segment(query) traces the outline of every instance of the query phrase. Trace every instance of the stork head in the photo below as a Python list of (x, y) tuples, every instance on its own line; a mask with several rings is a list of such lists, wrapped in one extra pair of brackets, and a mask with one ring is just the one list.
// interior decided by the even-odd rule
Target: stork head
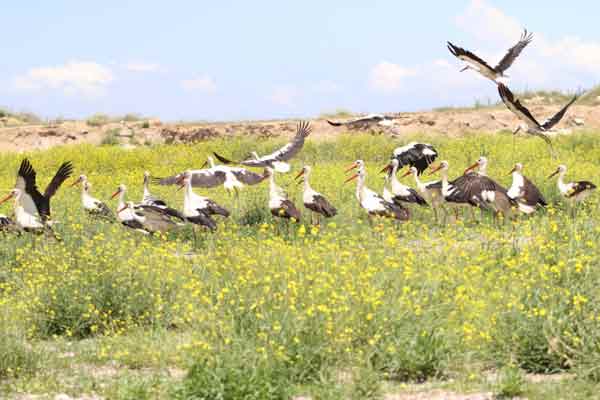
[(82, 174), (70, 185), (72, 187), (80, 183), (84, 183), (88, 181), (87, 178), (87, 176)]
[(181, 190), (184, 187), (190, 182), (191, 182), (192, 174), (193, 173), (189, 170), (185, 170), (179, 177), (176, 181), (176, 184), (180, 187), (178, 187), (177, 191)]
[(117, 189), (111, 196), (111, 198), (115, 198), (118, 195), (126, 192), (126, 187), (124, 184), (120, 184)]
[(360, 159), (358, 160), (357, 160), (346, 169), (345, 172), (348, 172), (352, 170), (357, 169), (357, 173), (356, 173), (347, 179), (346, 179), (344, 183), (351, 181), (359, 177), (360, 176), (364, 176), (365, 173), (364, 168), (364, 161)]
[(7, 196), (0, 200), (0, 204), (1, 204), (7, 201), (12, 198), (16, 199), (14, 200), (19, 200), (19, 197), (20, 199), (22, 193), (20, 189), (15, 188), (11, 190)]
[(485, 170), (488, 161), (486, 157), (482, 156), (476, 161), (476, 162), (467, 168), (464, 172), (464, 174), (466, 174), (476, 168), (480, 168), (481, 170)]
[(404, 175), (401, 176), (404, 177), (408, 176), (412, 174), (413, 176), (417, 176), (418, 175), (418, 171), (416, 167), (412, 166), (413, 167), (410, 167)]
[(295, 179), (298, 180), (299, 183), (303, 182), (304, 179), (299, 179), (302, 178), (304, 176), (309, 176), (312, 170), (310, 166), (306, 165), (303, 166), (303, 167), (296, 176)]
[(147, 183), (148, 182), (151, 175), (149, 171), (144, 171), (144, 175), (143, 173), (144, 179), (144, 183)]
[(558, 174), (563, 175), (566, 173), (567, 169), (568, 168), (564, 165), (562, 164), (557, 167), (557, 169), (547, 178), (549, 179)]
[(509, 173), (509, 175), (515, 172), (521, 173), (521, 172), (523, 169), (523, 165), (520, 163), (516, 163), (513, 168)]
[(436, 167), (431, 167), (432, 169), (429, 175), (431, 175), (440, 170), (447, 171), (449, 167), (449, 165), (448, 161), (444, 161), (441, 161), (439, 165)]

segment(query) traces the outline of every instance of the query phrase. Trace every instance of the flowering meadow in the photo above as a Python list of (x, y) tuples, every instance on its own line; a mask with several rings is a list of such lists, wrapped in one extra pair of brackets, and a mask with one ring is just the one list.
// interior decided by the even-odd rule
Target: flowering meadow
[[(24, 393), (53, 397), (56, 393), (94, 394), (102, 398), (284, 399), (302, 395), (314, 398), (375, 398), (399, 391), (417, 382), (429, 382), (463, 391), (484, 390), (509, 395), (524, 392), (531, 398), (549, 396), (546, 390), (566, 391), (570, 398), (590, 398), (600, 379), (600, 250), (600, 195), (595, 194), (574, 210), (559, 198), (555, 180), (546, 179), (561, 162), (569, 167), (567, 178), (600, 182), (600, 142), (594, 133), (556, 137), (557, 158), (553, 159), (542, 141), (531, 137), (483, 134), (457, 138), (412, 136), (401, 141), (382, 136), (349, 135), (330, 140), (308, 140), (298, 157), (292, 160), (293, 173), (276, 175), (276, 180), (300, 208), (302, 187), (292, 179), (305, 162), (314, 168), (310, 183), (338, 208), (338, 215), (312, 227), (307, 209), (304, 220), (294, 225), (272, 219), (268, 207), (268, 182), (242, 190), (238, 200), (221, 189), (194, 189), (232, 210), (231, 218), (219, 220), (218, 231), (211, 233), (187, 226), (163, 236), (145, 236), (121, 226), (91, 219), (81, 210), (79, 187), (62, 186), (52, 203), (58, 241), (41, 236), (5, 234), (0, 241), (0, 397), (12, 398)], [(355, 183), (344, 184), (346, 166), (359, 158), (367, 162), (367, 187), (380, 191), (384, 182), (380, 171), (394, 148), (413, 139), (432, 143), (450, 164), (449, 177), (456, 177), (482, 154), (489, 159), (488, 175), (509, 187), (514, 162), (524, 163), (524, 174), (540, 187), (550, 206), (532, 215), (506, 221), (478, 211), (437, 223), (430, 208), (411, 208), (412, 220), (402, 224), (380, 219), (371, 226), (355, 198)], [(201, 166), (211, 151), (242, 158), (250, 148), (268, 152), (285, 140), (215, 139), (191, 145), (148, 146), (127, 150), (114, 146), (73, 146), (26, 154), (38, 172), (38, 186), (44, 187), (62, 160), (73, 160), (76, 175), (87, 174), (94, 194), (115, 209), (117, 201), (108, 199), (119, 183), (126, 183), (128, 199), (139, 201), (144, 170), (161, 177)], [(2, 154), (0, 189), (7, 193), (13, 186), (21, 155)], [(568, 374), (569, 379), (544, 390), (525, 382), (522, 377), (531, 374)], [(181, 207), (183, 192), (173, 187), (151, 186), (152, 192), (174, 206)], [(12, 203), (6, 202), (0, 212), (11, 214)], [(414, 187), (411, 176), (402, 181)]]

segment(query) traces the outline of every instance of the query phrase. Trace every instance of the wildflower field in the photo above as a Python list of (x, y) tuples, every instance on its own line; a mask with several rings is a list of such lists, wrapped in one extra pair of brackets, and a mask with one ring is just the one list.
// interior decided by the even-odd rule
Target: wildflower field
[[(233, 211), (230, 219), (220, 219), (216, 233), (198, 231), (195, 239), (190, 227), (161, 236), (143, 236), (119, 225), (90, 220), (80, 207), (80, 189), (63, 186), (52, 202), (59, 242), (41, 237), (5, 235), (0, 240), (0, 399), (26, 393), (52, 398), (58, 393), (95, 395), (109, 399), (175, 398), (180, 399), (284, 399), (303, 395), (316, 399), (375, 398), (414, 389), (417, 382), (463, 392), (488, 391), (507, 396), (523, 394), (530, 398), (593, 398), (600, 388), (600, 250), (600, 196), (595, 194), (573, 213), (559, 198), (555, 180), (546, 180), (560, 162), (569, 166), (568, 178), (599, 181), (600, 141), (595, 133), (556, 137), (557, 158), (552, 160), (543, 141), (531, 137), (483, 134), (459, 138), (413, 136), (400, 141), (381, 136), (347, 135), (328, 141), (308, 140), (288, 175), (276, 174), (276, 180), (301, 208), (301, 188), (292, 178), (305, 162), (313, 167), (311, 186), (327, 196), (340, 213), (317, 227), (310, 225), (310, 215), (296, 225), (273, 220), (268, 209), (268, 182), (242, 190), (238, 202), (220, 189), (195, 189)], [(528, 217), (496, 221), (484, 213), (436, 223), (429, 208), (412, 208), (412, 221), (400, 224), (381, 219), (371, 227), (355, 198), (355, 183), (344, 184), (346, 166), (358, 158), (367, 161), (367, 186), (380, 191), (384, 181), (379, 173), (394, 148), (412, 139), (430, 142), (440, 151), (440, 160), (449, 160), (451, 179), (484, 154), (489, 160), (489, 175), (509, 187), (514, 162), (524, 163), (524, 174), (540, 187), (551, 206)], [(140, 201), (143, 171), (160, 177), (200, 166), (212, 150), (240, 158), (250, 149), (269, 151), (284, 140), (237, 139), (206, 141), (195, 145), (149, 146), (126, 151), (115, 146), (74, 146), (27, 154), (38, 172), (38, 184), (43, 188), (62, 160), (73, 160), (76, 175), (87, 174), (93, 195), (117, 207), (109, 197), (120, 182), (128, 186), (128, 199)], [(9, 193), (22, 155), (2, 154), (0, 188)], [(152, 187), (153, 193), (181, 208), (183, 193), (172, 187)], [(568, 374), (568, 378), (535, 384), (524, 378), (530, 374)], [(0, 212), (11, 214), (11, 204), (6, 202)], [(411, 176), (402, 181), (414, 186)]]

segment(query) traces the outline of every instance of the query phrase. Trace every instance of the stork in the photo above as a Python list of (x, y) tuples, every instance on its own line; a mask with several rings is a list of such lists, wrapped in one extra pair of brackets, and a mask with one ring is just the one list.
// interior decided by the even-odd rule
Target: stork
[(346, 183), (358, 178), (356, 190), (356, 197), (361, 207), (367, 211), (370, 224), (372, 216), (379, 216), (391, 218), (402, 221), (407, 221), (410, 217), (410, 213), (408, 209), (396, 203), (387, 201), (377, 193), (366, 187), (365, 183), (366, 177), (366, 168), (363, 160), (356, 160), (353, 164), (348, 167), (345, 172), (357, 169), (357, 172), (345, 181)]
[(166, 214), (179, 219), (183, 219), (183, 215), (177, 210), (173, 208), (169, 207), (165, 201), (151, 194), (149, 190), (149, 184), (151, 180), (151, 175), (148, 170), (144, 172), (143, 187), (143, 194), (142, 198), (141, 205), (152, 206), (156, 207), (162, 210)]
[(260, 157), (254, 151), (252, 154), (252, 158), (237, 162), (232, 161), (214, 152), (213, 153), (217, 159), (225, 164), (235, 163), (250, 167), (269, 167), (280, 173), (287, 173), (290, 169), (290, 165), (286, 162), (293, 158), (302, 148), (305, 140), (312, 130), (308, 121), (302, 121), (298, 124), (296, 133), (292, 141), (279, 149), (267, 155)]
[(398, 170), (399, 162), (395, 157), (387, 166), (383, 168), (381, 172), (386, 172), (388, 177), (390, 178), (391, 188), (391, 193), (395, 202), (400, 202), (410, 204), (417, 204), (422, 206), (426, 206), (428, 205), (425, 199), (413, 189), (399, 182), (396, 175)]
[(25, 199), (27, 195), (25, 191), (17, 188), (11, 190), (9, 194), (4, 198), (0, 200), (0, 205), (12, 198), (14, 199), (14, 205), (15, 223), (18, 230), (24, 230), (24, 231), (37, 234), (48, 233), (57, 240), (61, 240), (56, 235), (49, 224), (42, 221), (39, 214), (35, 213), (26, 205), (29, 200)]
[(540, 191), (529, 179), (522, 174), (523, 166), (521, 163), (516, 163), (510, 173), (512, 176), (512, 183), (507, 193), (510, 198), (517, 202), (519, 211), (528, 214), (535, 212), (537, 206), (544, 207), (548, 205)]
[(142, 205), (135, 205), (132, 201), (128, 201), (116, 212), (123, 225), (135, 229), (144, 233), (151, 234), (158, 232), (165, 233), (181, 225), (173, 221), (170, 216), (154, 206)]
[[(517, 206), (517, 202), (509, 197), (505, 188), (492, 179), (487, 176), (487, 169), (488, 161), (486, 157), (482, 156), (464, 171), (464, 179), (468, 182), (467, 187), (467, 194), (482, 208), (490, 208), (497, 212), (501, 213), (505, 216), (511, 215), (513, 210), (513, 206)], [(478, 172), (469, 173), (477, 168)]]
[(558, 174), (557, 185), (560, 194), (571, 203), (574, 204), (581, 202), (591, 195), (596, 188), (596, 185), (589, 181), (564, 182), (564, 177), (567, 171), (567, 167), (564, 165), (559, 165), (555, 172), (551, 174), (548, 178), (549, 179)]
[(28, 159), (23, 159), (18, 172), (15, 188), (20, 190), (19, 201), (26, 213), (30, 215), (39, 216), (40, 222), (44, 224), (51, 224), (50, 217), (51, 219), (50, 201), (64, 181), (71, 176), (73, 170), (71, 162), (65, 162), (61, 165), (53, 178), (46, 188), (43, 194), (39, 191), (36, 182), (36, 172), (33, 168)]
[(91, 196), (90, 191), (91, 186), (86, 175), (81, 175), (71, 184), (71, 188), (72, 187), (80, 183), (82, 187), (81, 196), (81, 200), (83, 208), (90, 216), (98, 217), (112, 221), (115, 217), (113, 213), (107, 205), (103, 202)]
[(450, 52), (456, 57), (468, 64), (460, 72), (470, 69), (475, 70), (485, 77), (497, 83), (499, 83), (509, 77), (504, 73), (513, 63), (523, 50), (533, 39), (533, 35), (525, 29), (518, 42), (512, 47), (508, 51), (499, 63), (493, 68), (485, 61), (473, 53), (460, 47), (456, 46), (450, 42), (447, 42), (447, 46)]
[(388, 116), (380, 114), (368, 114), (368, 115), (360, 117), (345, 121), (334, 121), (327, 119), (328, 124), (335, 127), (344, 126), (350, 129), (362, 129), (368, 127), (372, 125), (377, 125), (385, 127), (389, 127), (393, 126), (394, 122), (392, 118)]
[(578, 99), (577, 94), (560, 110), (553, 116), (540, 124), (525, 106), (522, 105), (518, 99), (515, 99), (513, 94), (504, 84), (499, 84), (498, 87), (499, 94), (502, 100), (509, 110), (515, 114), (523, 123), (519, 124), (512, 134), (516, 134), (521, 130), (525, 131), (526, 133), (540, 137), (550, 146), (553, 151), (551, 139), (547, 135), (548, 132), (553, 132), (553, 127), (560, 122), (570, 106)]
[(216, 224), (211, 217), (213, 215), (220, 215), (224, 217), (230, 217), (230, 212), (209, 198), (194, 193), (191, 184), (191, 177), (192, 175), (190, 171), (186, 171), (180, 180), (179, 184), (184, 190), (183, 214), (186, 220), (194, 224), (205, 226), (212, 230), (216, 230)]
[(305, 165), (296, 176), (296, 180), (302, 178), (303, 184), (303, 203), (306, 208), (311, 211), (311, 224), (313, 213), (317, 213), (317, 224), (320, 223), (319, 219), (321, 215), (327, 218), (337, 215), (337, 210), (323, 195), (311, 188), (309, 180), (312, 170), (311, 166)]
[(405, 177), (412, 174), (414, 178), (416, 184), (417, 190), (421, 195), (432, 207), (434, 211), (434, 215), (436, 220), (438, 219), (437, 210), (442, 206), (444, 202), (444, 198), (442, 194), (442, 186), (441, 181), (426, 182), (422, 182), (419, 177), (419, 172), (417, 168), (413, 166), (409, 168), (405, 174), (401, 177)]
[(397, 169), (400, 169), (407, 165), (411, 167), (416, 167), (419, 175), (428, 168), (430, 164), (434, 162), (438, 155), (437, 151), (431, 144), (425, 143), (410, 142), (406, 145), (394, 149), (391, 159), (392, 160), (396, 159), (398, 163)]
[(270, 167), (266, 168), (269, 179), (269, 207), (272, 215), (276, 217), (292, 220), (299, 221), (301, 217), (301, 215), (299, 211), (291, 200), (289, 200), (287, 193), (280, 187), (276, 185), (274, 175), (274, 169)]

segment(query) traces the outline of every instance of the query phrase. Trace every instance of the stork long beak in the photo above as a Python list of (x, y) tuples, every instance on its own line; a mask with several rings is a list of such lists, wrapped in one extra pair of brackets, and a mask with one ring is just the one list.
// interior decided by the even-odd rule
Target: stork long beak
[(516, 167), (512, 167), (514, 168), (512, 169), (511, 170), (507, 175), (511, 175), (512, 173), (516, 171)]
[(202, 165), (200, 169), (204, 169), (207, 165), (208, 164), (208, 160), (206, 160)]
[(78, 179), (74, 181), (71, 185), (68, 186), (71, 187), (72, 187), (76, 185), (81, 182), (81, 178), (78, 178)]
[(402, 175), (401, 178), (407, 177), (408, 176), (412, 173), (410, 169), (408, 170), (407, 171), (407, 172)]
[(297, 179), (303, 176), (305, 172), (304, 169), (301, 169), (299, 173), (295, 176), (295, 179)]
[(177, 187), (176, 191), (180, 191), (185, 185), (185, 176), (181, 176), (178, 180), (177, 178), (176, 184), (178, 185), (178, 189)]
[(521, 130), (521, 126), (519, 126), (513, 131), (513, 135), (515, 135)]
[(467, 66), (463, 67), (460, 71), (461, 72), (463, 72), (469, 69), (469, 66)]
[(118, 190), (114, 192), (111, 196), (111, 199), (114, 199), (117, 195), (121, 193), (121, 191), (119, 188)]
[(355, 179), (359, 176), (359, 174), (355, 174), (353, 175), (344, 181), (344, 183), (346, 183), (351, 181)]
[(344, 172), (348, 172), (358, 167), (358, 165), (356, 162), (352, 164), (348, 167), (347, 168)]
[(0, 204), (2, 204), (7, 201), (13, 197), (13, 193), (8, 194), (7, 196), (0, 200)]
[(463, 175), (464, 175), (473, 170), (478, 166), (478, 163), (474, 163), (474, 164), (470, 166), (466, 169), (465, 170), (463, 173)]
[(387, 164), (380, 172), (380, 173), (384, 173), (384, 172), (388, 173), (392, 170), (392, 166), (391, 164)]
[(128, 208), (128, 206), (126, 203), (124, 206), (120, 208), (117, 212), (117, 214), (119, 214), (123, 211)]
[(434, 168), (432, 167), (433, 168), (429, 174), (427, 175), (432, 175), (438, 171), (442, 168), (442, 164), (440, 164)]
[(547, 179), (549, 179), (553, 177), (559, 173), (559, 169), (557, 169), (557, 170), (550, 175), (549, 175)]

